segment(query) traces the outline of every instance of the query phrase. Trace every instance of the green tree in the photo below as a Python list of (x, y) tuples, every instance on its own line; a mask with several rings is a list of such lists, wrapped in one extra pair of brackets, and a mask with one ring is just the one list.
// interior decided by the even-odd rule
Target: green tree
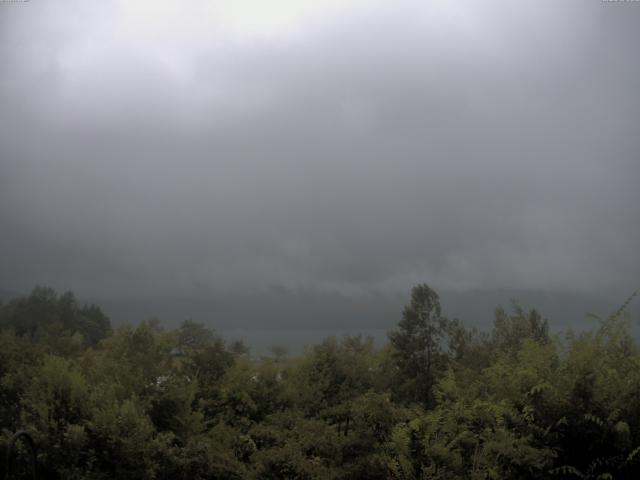
[(513, 306), (513, 312), (510, 316), (502, 307), (496, 307), (495, 314), (494, 326), (492, 334), (492, 341), (498, 352), (511, 355), (516, 355), (520, 348), (524, 340), (529, 339), (539, 343), (545, 344), (549, 342), (548, 321), (542, 318), (540, 314), (534, 309), (526, 311), (518, 304), (514, 301)]
[(34, 438), (42, 453), (42, 463), (48, 468), (64, 474), (65, 478), (79, 478), (82, 467), (86, 467), (86, 457), (82, 454), (87, 445), (85, 425), (90, 412), (90, 388), (78, 365), (73, 361), (49, 354), (44, 359), (42, 364), (33, 370), (33, 380), (26, 390), (21, 400), (22, 409), (21, 413), (22, 425), (33, 434)]
[(91, 305), (80, 306), (72, 292), (67, 292), (59, 296), (53, 289), (45, 287), (35, 287), (29, 296), (14, 299), (5, 305), (0, 305), (0, 328), (13, 331), (16, 335), (27, 338), (48, 348), (50, 352), (68, 356), (75, 355), (87, 347), (94, 347), (102, 339), (108, 336), (111, 332), (110, 320), (97, 306)]
[(394, 350), (394, 355), (400, 375), (400, 383), (399, 388), (401, 396), (411, 401), (418, 402), (431, 409), (435, 404), (433, 389), (438, 372), (442, 369), (444, 361), (443, 350), (448, 323), (447, 319), (442, 315), (439, 298), (436, 292), (425, 284), (419, 284), (412, 289), (410, 303), (405, 308), (397, 329), (389, 333), (389, 338)]

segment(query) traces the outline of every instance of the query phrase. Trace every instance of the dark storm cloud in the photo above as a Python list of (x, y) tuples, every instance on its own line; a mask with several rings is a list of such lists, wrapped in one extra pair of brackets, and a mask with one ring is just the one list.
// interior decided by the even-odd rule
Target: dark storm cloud
[(296, 28), (255, 35), (214, 22), (207, 28), (129, 29), (116, 5), (103, 2), (32, 2), (27, 5), (0, 5), (0, 163), (0, 286), (26, 290), (35, 283), (45, 283), (91, 295), (150, 295), (168, 292), (192, 295), (276, 288), (342, 292), (395, 291), (422, 280), (449, 289), (509, 287), (623, 294), (638, 286), (640, 266), (638, 214), (640, 70), (635, 54), (640, 6), (589, 2), (399, 2), (361, 2), (343, 10), (302, 18)]

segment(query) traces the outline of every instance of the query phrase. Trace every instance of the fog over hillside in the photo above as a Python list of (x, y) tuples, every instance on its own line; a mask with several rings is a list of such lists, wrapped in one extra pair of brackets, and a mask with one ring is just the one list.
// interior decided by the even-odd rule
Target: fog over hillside
[[(281, 290), (246, 296), (229, 294), (196, 299), (191, 297), (145, 298), (124, 299), (112, 298), (80, 298), (80, 303), (94, 303), (100, 306), (116, 326), (155, 318), (168, 328), (178, 326), (183, 320), (191, 320), (205, 324), (230, 340), (241, 339), (258, 355), (274, 345), (285, 345), (293, 352), (300, 352), (302, 348), (328, 336), (359, 335), (372, 336), (380, 346), (387, 340), (387, 333), (398, 323), (403, 307), (408, 303), (408, 294), (376, 294), (352, 296)], [(611, 298), (570, 294), (503, 289), (459, 292), (445, 291), (440, 293), (444, 315), (464, 321), (467, 326), (489, 331), (493, 326), (495, 307), (500, 306), (511, 312), (512, 300), (526, 308), (535, 308), (549, 321), (552, 333), (570, 328), (580, 331), (595, 327), (599, 323), (587, 313), (604, 317), (613, 312), (624, 302), (625, 298)], [(632, 330), (640, 337), (640, 305), (635, 301), (629, 306), (633, 320)], [(25, 295), (13, 292), (0, 292), (0, 301)]]
[[(246, 298), (240, 295), (209, 298), (110, 300), (97, 301), (116, 324), (157, 317), (163, 324), (175, 326), (185, 319), (201, 322), (212, 327), (229, 339), (242, 339), (258, 354), (277, 344), (285, 345), (294, 353), (326, 336), (359, 335), (372, 336), (380, 345), (386, 341), (387, 334), (400, 319), (402, 310), (408, 301), (408, 294), (370, 295), (352, 297), (304, 292), (282, 292), (275, 294), (254, 295)], [(591, 296), (514, 290), (490, 290), (492, 291), (441, 292), (443, 311), (448, 317), (461, 319), (466, 325), (488, 331), (493, 327), (495, 308), (500, 305), (510, 312), (513, 300), (527, 308), (535, 308), (550, 321), (551, 332), (571, 328), (578, 330), (593, 328), (598, 322), (586, 314), (594, 314), (603, 318), (617, 309), (626, 299), (599, 298)], [(634, 331), (640, 335), (640, 306), (635, 302), (629, 307), (634, 321)]]
[(0, 290), (26, 292), (39, 283), (100, 303), (117, 322), (155, 316), (172, 323), (191, 316), (225, 330), (386, 330), (397, 318), (411, 286), (424, 281), (443, 294), (445, 310), (475, 325), (490, 322), (493, 307), (514, 297), (572, 325), (588, 306), (616, 305), (640, 286), (639, 155), (640, 143), (640, 64), (637, 60), (639, 5), (632, 2), (571, 1), (379, 1), (259, 2), (44, 0), (0, 5)]

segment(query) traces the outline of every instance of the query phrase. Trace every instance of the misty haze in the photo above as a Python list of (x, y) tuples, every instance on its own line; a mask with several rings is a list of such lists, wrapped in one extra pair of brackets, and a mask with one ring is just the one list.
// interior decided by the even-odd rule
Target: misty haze
[(60, 0), (0, 1), (0, 420), (3, 475), (30, 475), (29, 451), (13, 433), (25, 429), (37, 448), (36, 462), (40, 478), (337, 479), (640, 478), (640, 302), (633, 294), (640, 286), (640, 2), (589, 0), (393, 0)]

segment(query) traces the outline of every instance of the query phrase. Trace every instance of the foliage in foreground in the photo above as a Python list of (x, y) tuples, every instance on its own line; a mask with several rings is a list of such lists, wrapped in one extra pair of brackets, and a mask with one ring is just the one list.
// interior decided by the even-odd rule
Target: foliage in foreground
[[(640, 348), (630, 333), (624, 308), (605, 319), (593, 331), (550, 337), (547, 324), (535, 310), (526, 311), (516, 306), (510, 314), (498, 307), (492, 332), (473, 331), (443, 316), (437, 294), (426, 285), (418, 285), (387, 345), (378, 350), (370, 339), (359, 337), (329, 338), (299, 356), (288, 359), (284, 348), (274, 348), (272, 357), (251, 359), (242, 344), (229, 345), (204, 326), (186, 320), (177, 330), (164, 330), (156, 321), (113, 329), (98, 307), (80, 307), (72, 294), (57, 295), (49, 289), (36, 288), (30, 296), (0, 306), (0, 425), (9, 431), (26, 428), (39, 446), (39, 465), (44, 478), (76, 480), (127, 479), (523, 479), (571, 478), (594, 479), (632, 479), (640, 473)], [(9, 436), (7, 430), (0, 439), (3, 449)]]

